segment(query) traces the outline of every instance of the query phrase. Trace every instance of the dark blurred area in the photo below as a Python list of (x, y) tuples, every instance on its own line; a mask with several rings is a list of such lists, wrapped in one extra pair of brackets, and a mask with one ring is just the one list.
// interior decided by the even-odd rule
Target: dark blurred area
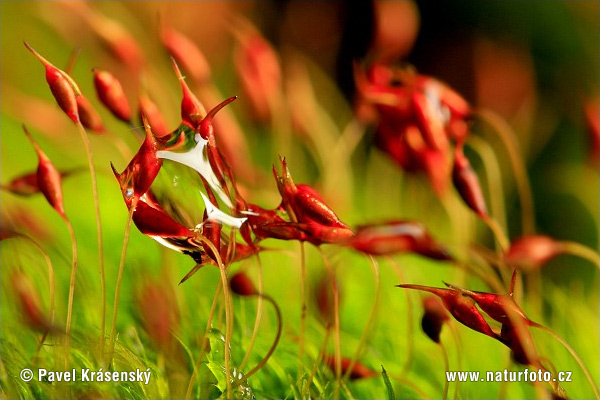
[[(292, 47), (306, 54), (333, 77), (344, 94), (352, 101), (355, 89), (352, 67), (354, 60), (371, 62), (377, 60), (392, 63), (414, 65), (419, 73), (433, 76), (447, 83), (476, 107), (491, 109), (507, 121), (515, 131), (526, 159), (536, 207), (537, 230), (560, 239), (580, 241), (594, 248), (598, 248), (598, 186), (597, 129), (590, 129), (589, 119), (598, 119), (598, 82), (600, 38), (600, 3), (584, 1), (518, 2), (482, 2), (462, 1), (442, 2), (426, 0), (393, 2), (303, 2), (287, 1), (276, 3), (257, 2), (255, 11), (257, 19), (268, 39), (281, 49)], [(519, 207), (515, 191), (507, 193), (510, 237), (518, 234)], [(593, 274), (593, 269), (584, 261), (572, 259), (573, 268)], [(551, 266), (545, 270), (556, 279), (564, 279), (566, 275)], [(586, 124), (586, 109), (593, 111)], [(499, 154), (500, 163), (505, 161), (504, 155)]]

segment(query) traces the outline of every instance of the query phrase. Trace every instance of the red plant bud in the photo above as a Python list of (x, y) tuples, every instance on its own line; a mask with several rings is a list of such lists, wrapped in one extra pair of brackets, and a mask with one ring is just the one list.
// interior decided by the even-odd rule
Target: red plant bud
[[(273, 167), (273, 172), (277, 182), (280, 193), (282, 197), (282, 205), (286, 210), (290, 216), (293, 222), (298, 222), (307, 224), (308, 229), (314, 231), (319, 234), (326, 233), (330, 238), (330, 240), (339, 241), (350, 237), (354, 234), (347, 225), (341, 221), (332, 209), (326, 205), (320, 194), (313, 188), (307, 185), (295, 185), (287, 167), (286, 159), (281, 157), (280, 161), (282, 165), (282, 175), (279, 176), (275, 167)], [(326, 228), (339, 228), (336, 231)]]
[[(206, 209), (204, 212), (202, 227), (202, 234), (213, 244), (216, 249), (221, 249), (221, 237), (220, 237), (222, 228), (221, 224), (213, 221), (209, 221)], [(205, 252), (216, 262), (218, 262), (218, 258), (213, 252), (209, 245), (202, 243)], [(207, 191), (211, 197), (211, 201), (213, 204), (217, 204), (213, 194), (208, 187)]]
[(313, 289), (313, 296), (320, 316), (325, 325), (333, 324), (334, 320), (334, 300), (332, 280), (335, 279), (338, 292), (339, 302), (342, 303), (343, 292), (339, 280), (329, 274), (322, 274)]
[(136, 76), (145, 63), (143, 53), (135, 38), (116, 20), (108, 18), (101, 14), (96, 10), (92, 10), (87, 7), (81, 10), (82, 14), (107, 50), (118, 60), (124, 63)]
[(209, 145), (212, 137), (214, 141), (214, 128), (212, 122), (212, 120), (219, 111), (224, 107), (230, 103), (237, 99), (237, 96), (233, 96), (218, 104), (209, 111), (199, 124), (197, 130), (200, 135), (206, 140), (209, 140)]
[[(194, 129), (196, 129), (200, 120), (201, 120), (206, 113), (206, 111), (203, 105), (193, 93), (187, 84), (174, 58), (172, 58), (171, 61), (177, 77), (180, 83), (182, 91), (181, 114), (182, 121)], [(208, 138), (203, 135), (206, 140)]]
[[(378, 375), (378, 373), (363, 365), (356, 361), (350, 372), (349, 376), (350, 380), (353, 380), (369, 378)], [(335, 355), (327, 355), (324, 357), (324, 361), (331, 370), (335, 372), (336, 366)], [(348, 371), (350, 367), (352, 360), (349, 358), (342, 357), (341, 362), (341, 367), (342, 375), (345, 375)]]
[[(119, 174), (111, 162), (111, 167), (116, 178), (120, 185), (125, 202), (128, 209), (135, 205), (135, 209), (132, 217), (134, 223), (141, 233), (149, 236), (161, 238), (189, 238), (193, 236), (192, 232), (187, 228), (177, 222), (164, 211), (160, 205), (153, 200), (150, 194), (149, 187), (151, 183), (151, 176), (143, 174), (141, 178), (137, 178), (137, 172), (144, 169), (139, 167), (144, 163), (134, 163), (135, 157), (123, 173)], [(140, 188), (145, 188), (145, 191), (136, 192), (135, 187)]]
[(600, 99), (596, 98), (588, 100), (584, 103), (584, 111), (586, 123), (587, 124), (590, 148), (589, 150), (591, 158), (597, 163), (600, 156)]
[[(499, 295), (491, 293), (472, 291), (449, 284), (445, 283), (446, 286), (461, 293), (463, 296), (467, 296), (473, 299), (481, 309), (484, 312), (493, 319), (503, 324), (514, 326), (514, 322), (511, 317), (520, 319), (523, 324), (531, 326), (537, 326), (537, 324), (526, 317), (523, 311), (515, 302), (512, 296), (512, 286), (511, 293)], [(512, 285), (514, 285), (514, 279)]]
[(291, 240), (308, 241), (309, 237), (305, 230), (300, 228), (298, 223), (293, 223), (285, 221), (280, 222), (275, 222), (262, 224), (259, 228), (254, 230), (255, 234), (258, 234), (262, 237), (283, 240)]
[(35, 173), (30, 173), (14, 178), (11, 182), (6, 185), (0, 185), (0, 189), (1, 188), (10, 192), (17, 195), (24, 196), (30, 196), (36, 194), (40, 192), (40, 190), (37, 179), (37, 172), (33, 172)]
[[(448, 140), (444, 128), (444, 122), (438, 109), (441, 105), (439, 102), (439, 94), (437, 94), (437, 89), (427, 90), (414, 92), (412, 99), (413, 100), (415, 115), (423, 138), (429, 147), (435, 150), (442, 151), (448, 149)], [(420, 77), (428, 82), (424, 85), (436, 87), (435, 81), (431, 81), (427, 78)], [(430, 97), (435, 97), (436, 104), (431, 104), (434, 100)], [(436, 93), (431, 95), (431, 92)]]
[(193, 232), (176, 221), (165, 212), (162, 208), (151, 206), (142, 200), (138, 202), (133, 214), (133, 222), (141, 233), (150, 236), (162, 238), (188, 238), (193, 236)]
[(355, 235), (348, 243), (348, 245), (361, 252), (374, 255), (389, 255), (401, 252), (412, 252), (430, 258), (438, 260), (451, 260), (453, 259), (446, 250), (431, 237), (426, 230), (423, 224), (415, 221), (405, 220), (398, 220), (383, 223), (359, 226)]
[(155, 137), (162, 138), (170, 133), (170, 131), (165, 121), (164, 117), (156, 105), (149, 97), (145, 95), (141, 95), (139, 99), (139, 110), (140, 120), (144, 121), (142, 115), (145, 115), (148, 121), (148, 123)]
[(16, 271), (11, 274), (11, 282), (17, 296), (25, 321), (33, 330), (46, 331), (51, 327), (46, 317), (40, 308), (36, 293), (30, 280), (22, 271)]
[(136, 154), (122, 173), (118, 174), (112, 165), (113, 171), (120, 184), (123, 196), (129, 207), (132, 200), (138, 199), (147, 192), (158, 174), (162, 165), (162, 160), (156, 156), (158, 145), (153, 135), (147, 120), (142, 114), (146, 136), (144, 141)]
[[(235, 248), (233, 254), (229, 254), (229, 258), (225, 261), (226, 265), (232, 264), (233, 263), (247, 258), (251, 256), (264, 249), (261, 247), (253, 245), (254, 246), (248, 246), (241, 243), (235, 243)], [(222, 246), (225, 247), (225, 245)]]
[(428, 292), (440, 297), (445, 307), (456, 320), (462, 324), (478, 332), (482, 333), (495, 339), (498, 339), (498, 335), (493, 331), (478, 309), (474, 300), (455, 289), (447, 289), (430, 287), (426, 286), (407, 284), (397, 285), (397, 287), (420, 290)]
[(71, 77), (67, 74), (53, 65), (38, 53), (26, 42), (24, 42), (27, 49), (44, 65), (46, 72), (46, 80), (55, 99), (60, 107), (75, 123), (79, 123), (79, 116), (76, 98), (81, 93), (77, 85)]
[(348, 227), (343, 228), (327, 226), (310, 221), (306, 223), (300, 223), (296, 224), (299, 229), (301, 229), (307, 233), (307, 238), (306, 240), (316, 246), (325, 243), (344, 243), (354, 236), (354, 232)]
[(195, 83), (200, 84), (207, 82), (210, 78), (210, 67), (204, 55), (195, 43), (186, 36), (181, 33), (169, 28), (164, 28), (161, 36), (163, 44), (169, 53), (183, 68), (191, 77)]
[(30, 210), (19, 206), (12, 206), (9, 210), (0, 212), (0, 239), (4, 239), (25, 234), (36, 238), (40, 241), (45, 242), (50, 241), (55, 238), (55, 233), (48, 224), (46, 220)]
[(249, 32), (239, 34), (240, 46), (237, 51), (235, 57), (235, 65), (236, 71), (241, 83), (245, 96), (249, 101), (253, 117), (258, 121), (265, 122), (271, 118), (273, 113), (272, 105), (277, 96), (277, 93), (281, 85), (281, 67), (276, 53), (269, 43), (263, 38), (253, 29), (249, 29)]
[(444, 305), (440, 298), (432, 296), (427, 296), (423, 301), (423, 305), (425, 312), (422, 317), (421, 324), (422, 329), (427, 336), (436, 343), (440, 343), (440, 334), (444, 323), (449, 320), (448, 314), (444, 307)]
[(542, 235), (530, 235), (518, 239), (514, 241), (504, 255), (504, 260), (507, 265), (526, 271), (529, 271), (540, 267), (548, 261), (558, 255), (563, 251), (563, 247), (559, 242), (548, 236)]
[(472, 169), (468, 160), (464, 155), (462, 151), (462, 144), (458, 144), (456, 147), (453, 171), (453, 182), (456, 189), (468, 207), (472, 209), (480, 218), (487, 218), (488, 214), (486, 203), (477, 175)]
[[(253, 204), (248, 204), (246, 216), (248, 217), (247, 223), (258, 240), (269, 238), (284, 240), (298, 240), (303, 241), (307, 239), (306, 234), (291, 223), (288, 222), (279, 216), (275, 210), (267, 210)], [(244, 237), (248, 244), (252, 243), (251, 238)]]
[(131, 121), (131, 107), (120, 82), (114, 75), (106, 71), (94, 69), (94, 83), (97, 95), (102, 104), (117, 118), (128, 123)]
[(178, 324), (177, 304), (172, 293), (168, 291), (166, 287), (160, 283), (154, 283), (148, 282), (143, 285), (137, 296), (137, 306), (142, 324), (145, 330), (158, 347), (164, 350), (168, 350), (172, 337), (173, 332), (177, 330)]
[[(517, 328), (510, 325), (502, 325), (500, 336), (498, 340), (511, 349), (511, 356), (515, 362), (524, 365), (535, 365), (539, 364), (539, 359), (530, 359), (525, 350), (525, 346), (533, 350), (534, 348), (532, 335), (527, 328), (523, 330), (525, 344), (522, 342), (517, 332)], [(535, 354), (534, 351), (531, 352)]]
[(258, 293), (249, 277), (243, 272), (239, 272), (230, 277), (230, 287), (233, 292), (238, 295), (243, 296), (248, 296), (257, 295)]
[(280, 157), (280, 162), (282, 166), (282, 173), (280, 177), (275, 166), (274, 165), (272, 170), (282, 199), (281, 207), (284, 208), (293, 222), (299, 221), (294, 209), (293, 198), (297, 190), (296, 186), (287, 167), (287, 162), (284, 157)]
[(66, 216), (63, 204), (63, 199), (61, 179), (61, 174), (35, 141), (24, 125), (23, 129), (26, 135), (34, 147), (38, 157), (38, 166), (36, 175), (38, 187), (43, 194), (50, 205), (66, 220)]
[(349, 227), (340, 220), (336, 214), (327, 206), (318, 192), (313, 188), (307, 185), (296, 185), (297, 190), (294, 197), (294, 205), (297, 217), (300, 214), (299, 220), (304, 221), (309, 220), (318, 224), (330, 227), (334, 227), (347, 229)]
[(101, 118), (97, 111), (93, 107), (89, 102), (85, 96), (81, 95), (76, 97), (78, 111), (81, 123), (84, 127), (96, 133), (104, 133), (105, 129)]
[(451, 172), (451, 163), (448, 156), (448, 152), (425, 148), (420, 153), (420, 162), (428, 177), (432, 188), (438, 197), (441, 197), (445, 194), (449, 184)]
[[(32, 173), (28, 173), (15, 178), (7, 185), (0, 185), (0, 189), (8, 191), (16, 195), (27, 197), (41, 192), (40, 188), (38, 184), (37, 171)], [(60, 172), (61, 180), (68, 176), (80, 170), (78, 169), (72, 169), (74, 170), (64, 171)]]

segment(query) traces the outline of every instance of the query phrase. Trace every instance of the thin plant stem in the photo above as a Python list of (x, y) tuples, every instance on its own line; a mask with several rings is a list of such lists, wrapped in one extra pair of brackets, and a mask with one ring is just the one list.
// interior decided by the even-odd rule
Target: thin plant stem
[[(442, 354), (443, 359), (444, 363), (445, 372), (449, 372), (449, 362), (447, 352), (442, 342), (441, 341), (437, 343), (437, 344)], [(444, 382), (445, 380), (444, 387), (442, 397), (443, 400), (446, 400), (448, 395), (449, 385), (449, 381), (444, 375)]]
[[(498, 293), (505, 291), (508, 285), (503, 282), (509, 282), (511, 277), (510, 275), (511, 271), (505, 266), (502, 260), (498, 255), (487, 249), (481, 247), (469, 246), (468, 250), (468, 254), (471, 259), (477, 260), (477, 265), (484, 266), (486, 270), (476, 274), (479, 276), (482, 274), (487, 275), (485, 282)], [(521, 296), (517, 291), (514, 296), (517, 303), (521, 298)], [(498, 265), (498, 270), (494, 269), (491, 265)]]
[(562, 248), (562, 252), (576, 256), (589, 261), (594, 264), (598, 268), (600, 268), (600, 257), (597, 251), (582, 244), (576, 242), (568, 241), (561, 241), (560, 244)]
[(225, 309), (226, 326), (225, 343), (225, 367), (227, 390), (226, 388), (227, 399), (232, 399), (231, 364), (231, 350), (230, 346), (233, 329), (233, 314), (231, 294), (229, 286), (226, 266), (223, 263), (219, 253), (213, 243), (205, 237), (200, 234), (195, 237), (208, 246), (214, 255), (218, 264), (223, 290)]
[(111, 329), (110, 338), (110, 347), (108, 365), (111, 365), (114, 354), (116, 325), (118, 312), (120, 291), (124, 269), (128, 244), (130, 235), (130, 231), (133, 214), (137, 204), (138, 200), (134, 199), (131, 204), (124, 235), (122, 248), (115, 291)]
[(546, 332), (563, 345), (577, 363), (584, 374), (594, 394), (594, 399), (600, 399), (600, 392), (591, 374), (576, 351), (572, 348), (568, 342), (555, 332), (549, 328), (541, 325), (536, 325), (536, 327)]
[(530, 303), (530, 313), (536, 317), (542, 317), (542, 305), (543, 293), (541, 271), (537, 269), (530, 272), (524, 280), (527, 288), (528, 299)]
[(330, 277), (334, 304), (334, 347), (336, 384), (334, 388), (334, 398), (339, 398), (340, 383), (342, 373), (341, 364), (341, 349), (340, 328), (339, 305), (339, 293), (336, 276), (331, 264), (321, 248), (319, 246), (319, 250)]
[(347, 382), (342, 381), (341, 384), (341, 388), (345, 390), (344, 391), (347, 400), (355, 400), (355, 398), (352, 394), (346, 383)]
[(70, 281), (68, 302), (66, 327), (65, 331), (66, 335), (66, 349), (65, 353), (66, 361), (65, 360), (66, 369), (68, 369), (70, 348), (72, 313), (74, 297), (75, 285), (77, 270), (78, 259), (77, 252), (77, 246), (76, 239), (73, 227), (69, 220), (66, 216), (62, 216), (66, 225), (70, 236), (72, 248), (72, 264)]
[[(462, 356), (461, 358), (462, 350), (459, 334), (453, 321), (450, 321), (449, 326), (454, 343), (455, 343), (456, 351), (457, 370), (462, 371)], [(454, 398), (457, 399), (459, 398), (459, 390), (460, 382), (456, 381), (454, 387), (455, 387), (454, 394)], [(503, 397), (498, 397), (501, 398)]]
[(301, 276), (300, 283), (301, 307), (300, 323), (299, 342), (299, 361), (298, 378), (299, 380), (303, 372), (304, 366), (303, 362), (304, 354), (304, 344), (305, 324), (307, 317), (308, 312), (307, 308), (306, 295), (306, 257), (304, 243), (300, 241), (300, 272)]
[(54, 270), (52, 262), (47, 252), (34, 240), (28, 236), (19, 234), (13, 238), (23, 238), (27, 240), (37, 248), (40, 252), (44, 258), (47, 265), (48, 270), (49, 288), (49, 308), (50, 320), (48, 329), (45, 330), (36, 349), (35, 355), (34, 355), (32, 363), (35, 365), (40, 351), (47, 336), (49, 332), (52, 328), (54, 324), (55, 312), (55, 285)]
[(206, 329), (202, 337), (200, 348), (201, 348), (198, 358), (195, 365), (194, 371), (190, 379), (186, 393), (186, 399), (191, 399), (191, 393), (193, 389), (193, 385), (197, 378), (197, 371), (203, 358), (206, 353), (205, 348), (205, 341), (209, 333), (212, 322), (216, 308), (217, 303), (222, 287), (222, 283), (219, 279), (219, 282), (213, 298), (207, 321)]
[(490, 216), (485, 216), (487, 217), (482, 218), (483, 220), (492, 232), (498, 243), (502, 252), (506, 251), (510, 247), (510, 243), (506, 235), (503, 231), (497, 220)]
[(91, 148), (88, 136), (83, 125), (78, 121), (77, 126), (84, 145), (88, 162), (90, 172), (93, 198), (96, 221), (97, 239), (101, 293), (101, 317), (100, 342), (101, 354), (104, 354), (105, 335), (106, 325), (106, 291), (105, 272), (103, 250), (103, 244), (102, 225), (100, 213), (99, 197), (98, 193), (96, 172), (93, 160)]
[(379, 266), (374, 257), (370, 255), (366, 257), (370, 260), (374, 279), (375, 286), (374, 295), (374, 300), (363, 331), (355, 353), (349, 364), (349, 365), (343, 378), (345, 381), (349, 376), (359, 358), (363, 348), (365, 345), (367, 337), (373, 326), (380, 298), (380, 275)]
[[(260, 325), (261, 318), (262, 314), (263, 300), (262, 296), (259, 296), (258, 300), (257, 305), (256, 315), (252, 335), (245, 355), (242, 361), (239, 366), (239, 370), (242, 370), (248, 360), (255, 342), (258, 332)], [(257, 264), (258, 274), (258, 292), (263, 294), (263, 280), (262, 263), (258, 251), (255, 255), (255, 259)]]
[(404, 377), (404, 375), (400, 375), (391, 373), (387, 371), (388, 376), (394, 380), (409, 387), (417, 393), (421, 398), (425, 399), (429, 399), (430, 397), (418, 386)]
[(493, 112), (485, 109), (476, 110), (476, 115), (478, 116), (493, 129), (503, 143), (507, 151), (514, 174), (521, 205), (522, 233), (524, 235), (532, 234), (535, 230), (535, 212), (532, 192), (523, 157), (519, 148), (518, 141), (514, 132), (507, 122)]
[[(508, 389), (509, 380), (503, 380), (500, 384), (500, 386), (498, 396), (499, 399), (505, 399), (507, 398), (506, 394)], [(506, 356), (505, 366), (504, 370), (508, 370), (511, 366), (512, 365), (512, 361), (509, 353), (507, 357)]]
[[(412, 363), (414, 355), (414, 329), (413, 314), (414, 316), (413, 305), (410, 296), (410, 291), (404, 291), (407, 305), (406, 322), (406, 326), (407, 328), (406, 333), (407, 349), (405, 361), (402, 370), (405, 375), (408, 372)], [(401, 283), (406, 283), (406, 278), (402, 270), (396, 261), (391, 256), (387, 256), (389, 261), (393, 267)]]
[(469, 146), (478, 153), (483, 164), (487, 178), (490, 203), (491, 204), (492, 214), (498, 222), (500, 226), (506, 229), (506, 215), (504, 203), (504, 192), (498, 160), (495, 154), (488, 143), (479, 137), (471, 135), (469, 138)]
[(303, 387), (302, 394), (302, 399), (307, 398), (307, 391), (309, 391), (310, 386), (318, 369), (320, 362), (324, 357), (328, 341), (329, 341), (329, 337), (331, 333), (331, 324), (328, 324), (325, 334), (324, 338), (323, 343), (312, 368), (309, 378), (306, 383), (307, 384)]
[[(548, 368), (544, 364), (544, 370), (550, 371), (552, 375), (554, 377), (558, 376), (558, 372), (555, 365), (554, 364), (550, 358), (546, 357), (540, 357), (540, 363), (547, 364)], [(559, 392), (560, 387), (559, 383), (555, 381), (550, 381), (552, 382), (548, 382), (549, 384), (552, 388), (554, 392), (558, 394)]]
[(232, 387), (236, 387), (242, 382), (246, 380), (260, 370), (267, 362), (272, 355), (276, 348), (280, 339), (282, 331), (282, 317), (281, 312), (279, 307), (275, 301), (271, 296), (264, 294), (260, 293), (256, 295), (260, 298), (262, 298), (272, 304), (275, 310), (277, 319), (277, 331), (276, 336), (270, 348), (267, 353), (259, 363), (247, 373), (243, 375), (240, 379), (233, 383)]

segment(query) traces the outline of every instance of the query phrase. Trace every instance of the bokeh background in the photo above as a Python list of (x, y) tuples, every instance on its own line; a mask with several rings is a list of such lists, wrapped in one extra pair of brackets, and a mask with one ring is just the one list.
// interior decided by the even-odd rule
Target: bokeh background
[[(139, 83), (98, 39), (99, 32), (84, 16), (89, 8), (119, 22), (133, 35), (144, 52), (148, 71), (142, 80), (172, 127), (179, 122), (179, 88), (160, 38), (160, 26), (171, 26), (193, 39), (208, 59), (211, 80), (224, 98), (238, 94), (241, 98), (228, 110), (238, 119), (247, 142), (248, 156), (260, 173), (244, 182), (256, 202), (268, 208), (277, 205), (277, 189), (268, 171), (280, 152), (276, 130), (254, 118), (249, 99), (242, 94), (235, 57), (240, 45), (233, 32), (245, 23), (239, 17), (249, 20), (277, 51), (291, 107), (299, 109), (298, 118), (304, 118), (302, 97), (294, 97), (294, 74), (306, 71), (320, 110), (327, 116), (337, 136), (351, 119), (355, 93), (353, 60), (376, 60), (413, 65), (419, 72), (445, 81), (473, 105), (494, 110), (516, 131), (533, 190), (538, 232), (598, 249), (599, 206), (599, 130), (600, 4), (592, 1), (506, 2), (447, 1), (315, 2), (294, 1), (112, 2), (1, 1), (0, 6), (0, 151), (0, 183), (35, 169), (36, 157), (19, 125), (26, 124), (59, 169), (85, 166), (83, 150), (75, 128), (55, 105), (44, 80), (42, 67), (21, 44), (26, 41), (62, 69), (74, 50), (80, 50), (72, 75), (94, 103), (91, 69), (97, 66), (115, 72), (131, 99), (136, 99)], [(290, 153), (295, 181), (316, 184), (341, 218), (352, 225), (389, 218), (415, 218), (425, 222), (439, 239), (454, 246), (467, 239), (492, 247), (494, 238), (466, 212), (459, 215), (470, 234), (457, 237), (446, 216), (423, 177), (412, 177), (402, 172), (372, 144), (374, 128), (366, 126), (346, 169), (316, 155), (305, 137), (293, 138)], [(202, 331), (219, 273), (202, 269), (192, 280), (177, 288), (178, 281), (190, 268), (190, 259), (165, 251), (138, 232), (132, 232), (119, 327), (126, 347), (146, 340), (138, 300), (146, 282), (162, 282), (177, 305), (176, 329), (184, 342), (193, 345)], [(598, 376), (598, 270), (584, 260), (562, 255), (542, 268), (546, 294), (541, 317), (583, 353), (596, 380)], [(97, 334), (98, 296), (94, 226), (88, 177), (84, 172), (64, 181), (65, 204), (80, 243), (80, 272), (76, 301), (76, 326), (81, 337)], [(43, 244), (54, 259), (61, 288), (67, 288), (70, 251), (67, 231), (41, 196), (25, 199), (1, 192), (1, 230), (25, 232)], [(13, 363), (25, 361), (36, 345), (36, 334), (27, 330), (11, 292), (10, 271), (21, 266), (31, 275), (45, 307), (47, 283), (41, 257), (25, 244), (6, 241), (2, 246), (2, 335), (4, 360), (17, 335), (22, 339)], [(120, 171), (127, 163), (109, 136), (90, 137), (98, 170), (106, 253), (108, 292), (111, 299), (127, 212), (108, 164), (112, 160)], [(341, 250), (330, 255), (339, 265), (345, 295), (343, 313), (344, 341), (351, 350), (360, 334), (373, 289), (368, 265), (357, 256)], [(394, 311), (382, 318), (365, 363), (377, 370), (382, 359), (387, 367), (406, 352), (405, 306), (403, 294), (386, 286), (380, 306)], [(267, 252), (265, 286), (281, 302), (292, 332), (297, 316), (296, 259)], [(291, 333), (255, 390), (258, 397), (286, 394), (286, 361), (296, 347)], [(408, 281), (439, 286), (442, 280), (457, 279), (456, 271), (408, 255), (400, 259)], [(504, 177), (507, 230), (511, 238), (521, 234), (519, 202), (503, 146), (491, 139)], [(438, 390), (437, 370), (430, 370), (427, 343), (418, 337), (413, 375), (423, 390)], [(500, 369), (494, 360), (506, 351), (469, 332), (462, 332), (474, 348), (465, 350), (466, 360), (485, 348), (491, 358), (471, 367)], [(100, 111), (109, 132), (133, 150), (138, 143), (130, 128), (113, 120), (105, 109)], [(351, 389), (357, 398), (384, 395), (383, 386), (379, 383), (361, 383)], [(465, 397), (496, 397), (498, 385), (467, 387)], [(308, 251), (315, 282), (322, 271), (318, 253)], [(57, 314), (63, 313), (67, 290), (57, 290)], [(532, 396), (531, 388), (511, 387), (510, 396)], [(572, 369), (578, 368), (561, 352), (555, 361)], [(254, 305), (238, 305), (250, 323)], [(322, 328), (312, 329), (314, 348), (319, 347)], [(568, 393), (584, 398), (587, 391), (573, 386)], [(2, 377), (4, 391), (13, 384), (5, 373)], [(384, 286), (398, 278), (384, 272)], [(270, 338), (266, 336), (260, 346), (267, 348)], [(164, 396), (164, 387), (151, 393)], [(158, 366), (158, 356), (149, 356)], [(418, 303), (414, 318), (418, 325)]]

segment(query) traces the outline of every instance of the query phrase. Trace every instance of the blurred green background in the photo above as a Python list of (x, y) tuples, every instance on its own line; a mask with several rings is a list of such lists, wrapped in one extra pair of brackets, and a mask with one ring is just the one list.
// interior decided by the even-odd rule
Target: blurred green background
[[(509, 123), (517, 134), (529, 172), (536, 208), (537, 231), (559, 239), (577, 241), (597, 250), (599, 217), (598, 134), (586, 119), (586, 106), (597, 123), (600, 58), (600, 5), (593, 1), (499, 2), (448, 1), (386, 2), (169, 2), (92, 2), (88, 6), (125, 26), (138, 41), (148, 60), (147, 85), (172, 128), (179, 122), (180, 89), (159, 38), (160, 22), (192, 37), (210, 62), (213, 81), (225, 97), (241, 93), (233, 65), (236, 43), (230, 30), (238, 13), (251, 20), (280, 53), (285, 76), (294, 57), (303, 57), (320, 110), (331, 119), (329, 134), (335, 140), (351, 120), (352, 60), (377, 54), (386, 59), (414, 64), (419, 72), (440, 78), (476, 106), (492, 109)], [(24, 123), (60, 170), (87, 165), (77, 130), (55, 105), (45, 81), (42, 66), (24, 49), (24, 40), (62, 69), (74, 48), (80, 51), (72, 75), (100, 112), (110, 135), (90, 136), (98, 175), (105, 246), (108, 299), (112, 300), (127, 213), (108, 162), (122, 170), (128, 162), (115, 147), (115, 136), (135, 152), (139, 142), (131, 128), (114, 120), (94, 96), (91, 69), (98, 66), (116, 72), (133, 102), (138, 88), (78, 14), (79, 2), (1, 1), (0, 6), (0, 151), (0, 181), (4, 183), (36, 167), (36, 155), (20, 128)], [(170, 358), (154, 346), (140, 316), (139, 292), (146, 282), (162, 281), (176, 295), (177, 335), (196, 358), (218, 277), (216, 268), (204, 268), (182, 286), (176, 284), (194, 264), (188, 257), (167, 251), (134, 229), (129, 246), (118, 325), (124, 356), (123, 365), (151, 365), (156, 374), (150, 388), (125, 388), (105, 385), (81, 386), (79, 394), (136, 398), (169, 397), (180, 393), (173, 382), (186, 381), (192, 368), (186, 350)], [(332, 172), (341, 167), (316, 156), (307, 138), (295, 137), (289, 158), (295, 182), (312, 183), (320, 189), (341, 218), (352, 225), (389, 218), (415, 218), (423, 221), (439, 240), (458, 247), (467, 239), (493, 247), (492, 237), (466, 209), (456, 216), (464, 225), (453, 227), (423, 178), (400, 172), (390, 160), (372, 145), (372, 128), (367, 128), (341, 179)], [(584, 358), (596, 381), (599, 373), (599, 273), (589, 262), (563, 255), (542, 268), (544, 295), (542, 315), (531, 316), (564, 336)], [(377, 372), (382, 364), (393, 374), (400, 374), (408, 353), (406, 337), (411, 317), (415, 338), (414, 361), (407, 377), (434, 398), (441, 393), (443, 367), (436, 349), (419, 331), (420, 297), (411, 293), (413, 312), (409, 315), (404, 293), (391, 286), (399, 281), (389, 263), (382, 259), (382, 287), (378, 323), (362, 361)], [(29, 364), (40, 336), (24, 324), (11, 287), (10, 272), (21, 267), (31, 277), (46, 310), (48, 285), (42, 256), (24, 241), (6, 240), (1, 247), (2, 279), (2, 396), (27, 398), (51, 396), (47, 385), (27, 386), (18, 382), (15, 372)], [(298, 244), (267, 241), (266, 247), (282, 247), (292, 253), (264, 252), (265, 290), (280, 302), (284, 316), (284, 338), (272, 360), (250, 383), (257, 398), (297, 397), (291, 388), (297, 369), (298, 281)], [(82, 364), (97, 365), (86, 349), (99, 336), (99, 295), (95, 228), (89, 176), (85, 172), (64, 180), (65, 208), (74, 225), (80, 249), (74, 323)], [(53, 258), (57, 276), (57, 317), (61, 327), (66, 311), (70, 258), (69, 237), (60, 218), (40, 196), (23, 199), (2, 191), (0, 199), (2, 230), (16, 229), (38, 240)], [(342, 321), (344, 355), (350, 356), (355, 349), (374, 297), (373, 278), (366, 258), (327, 246), (325, 251), (337, 267), (343, 292)], [(253, 202), (270, 209), (278, 204), (277, 188), (268, 171), (279, 155), (277, 132), (251, 120), (244, 96), (229, 107), (241, 123), (253, 161), (262, 173), (260, 181), (247, 184)], [(462, 347), (462, 370), (501, 370), (506, 365), (507, 349), (459, 325)], [(397, 257), (408, 282), (440, 287), (442, 280), (483, 288), (482, 284), (447, 266), (409, 255)], [(574, 383), (564, 385), (571, 398), (585, 398), (590, 393), (576, 364), (560, 346), (542, 334), (535, 334), (539, 352), (550, 356), (559, 370), (574, 370)], [(510, 238), (521, 235), (519, 204), (504, 148), (490, 139), (503, 171)], [(256, 302), (236, 299), (236, 344), (233, 359), (240, 360), (253, 323)], [(354, 398), (384, 398), (386, 391), (379, 378), (349, 385)], [(497, 398), (501, 384), (462, 384), (461, 398)], [(274, 336), (274, 317), (269, 309), (251, 364), (259, 360)], [(313, 304), (306, 353), (315, 358), (325, 330), (317, 321)], [(319, 253), (310, 247), (307, 254), (313, 284), (324, 271)], [(530, 385), (509, 384), (507, 397), (526, 398), (535, 395)], [(332, 377), (325, 367), (316, 376), (325, 387)], [(397, 396), (413, 397), (416, 393), (396, 383)], [(183, 369), (184, 378), (173, 378), (168, 361)], [(256, 278), (252, 260), (231, 267), (249, 269)], [(458, 361), (454, 348), (449, 355), (454, 370)], [(190, 199), (186, 207), (198, 207), (200, 199)], [(442, 339), (452, 344), (452, 336), (446, 329)]]

